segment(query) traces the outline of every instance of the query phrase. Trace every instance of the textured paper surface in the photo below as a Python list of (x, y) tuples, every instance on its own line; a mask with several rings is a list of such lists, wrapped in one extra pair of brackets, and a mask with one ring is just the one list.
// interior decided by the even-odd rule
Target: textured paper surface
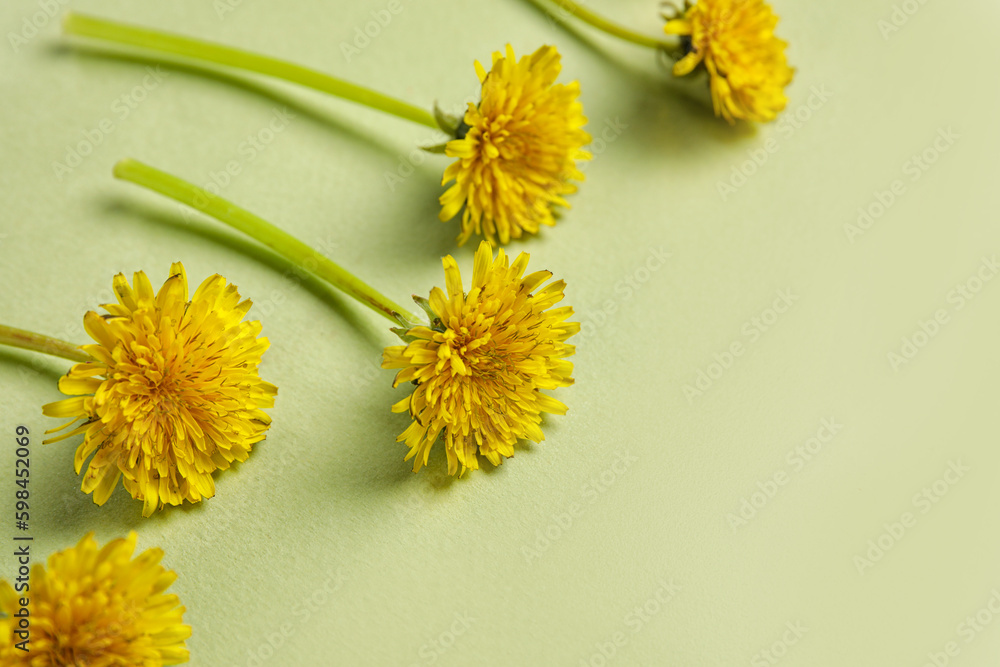
[[(0, 281), (3, 322), (83, 342), (82, 313), (111, 299), (111, 276), (143, 269), (159, 285), (173, 260), (183, 260), (193, 283), (216, 271), (239, 285), (272, 342), (261, 375), (281, 387), (269, 436), (246, 463), (218, 477), (215, 499), (148, 518), (120, 488), (103, 508), (79, 491), (71, 442), (41, 447), (41, 404), (60, 398), (55, 383), (68, 364), (15, 352), (0, 351), (0, 540), (12, 535), (14, 425), (31, 427), (34, 553), (37, 560), (95, 530), (100, 542), (138, 530), (140, 547), (163, 546), (193, 630), (191, 665), (604, 665), (924, 665), (933, 657), (966, 667), (991, 664), (1000, 650), (1000, 623), (987, 608), (1000, 585), (997, 464), (1000, 280), (987, 281), (970, 301), (954, 296), (1000, 249), (995, 213), (997, 121), (995, 2), (911, 2), (884, 36), (878, 21), (893, 21), (892, 2), (776, 2), (796, 76), (782, 123), (731, 128), (711, 116), (702, 82), (673, 83), (648, 51), (587, 30), (567, 31), (521, 0), (401, 2), (402, 11), (350, 62), (342, 50), (387, 2), (243, 1), (220, 15), (219, 2), (71, 1), (72, 8), (258, 50), (349, 78), (422, 105), (459, 109), (478, 90), (472, 63), (511, 42), (519, 54), (551, 42), (564, 54), (564, 80), (579, 79), (592, 134), (607, 137), (561, 225), (511, 247), (563, 278), (586, 333), (578, 337), (577, 386), (559, 393), (571, 412), (547, 421), (545, 443), (523, 447), (506, 464), (451, 481), (439, 450), (424, 473), (412, 475), (394, 438), (407, 424), (388, 407), (402, 396), (377, 362), (392, 337), (377, 316), (320, 288), (287, 282), (287, 265), (250, 258), (242, 238), (163, 199), (110, 178), (113, 162), (129, 155), (203, 185), (234, 160), (242, 172), (223, 188), (223, 195), (276, 223), (402, 300), (444, 282), (439, 257), (453, 250), (457, 226), (435, 220), (443, 157), (430, 157), (392, 191), (386, 181), (415, 145), (438, 138), (419, 127), (272, 81), (167, 67), (155, 78), (148, 62), (65, 48), (53, 19), (25, 44), (10, 41), (42, 7), (31, 0), (7, 0), (0, 8)], [(589, 5), (639, 30), (659, 31), (655, 1), (593, 0)], [(58, 178), (53, 166), (106, 118), (112, 129), (78, 167)], [(251, 159), (244, 143), (286, 108), (295, 118)], [(887, 201), (897, 179), (895, 201), (860, 234), (848, 234), (861, 208)], [(887, 354), (902, 354), (904, 336), (925, 344), (894, 370)], [(701, 371), (716, 376), (701, 396), (684, 395)], [(870, 568), (858, 563), (879, 540), (890, 548)], [(946, 318), (932, 337), (917, 335), (940, 309)], [(936, 161), (924, 172), (910, 160), (925, 150)], [(10, 578), (15, 562), (3, 547), (0, 574)], [(456, 255), (469, 272), (474, 243)], [(744, 352), (728, 364), (725, 352), (737, 341)]]

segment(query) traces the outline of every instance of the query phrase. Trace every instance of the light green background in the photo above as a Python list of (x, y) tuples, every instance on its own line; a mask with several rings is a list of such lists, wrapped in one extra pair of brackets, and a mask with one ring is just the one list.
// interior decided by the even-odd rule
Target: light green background
[[(287, 266), (251, 259), (242, 241), (205, 218), (186, 219), (176, 205), (111, 178), (112, 163), (130, 155), (201, 184), (240, 156), (240, 143), (266, 126), (274, 109), (288, 108), (297, 118), (224, 189), (225, 196), (280, 225), (400, 299), (443, 283), (439, 257), (453, 250), (457, 226), (435, 220), (444, 158), (432, 157), (392, 192), (384, 179), (416, 143), (435, 139), (427, 130), (290, 86), (176, 69), (122, 120), (112, 105), (144, 81), (146, 64), (64, 45), (54, 19), (15, 53), (7, 36), (40, 9), (34, 0), (5, 0), (0, 9), (0, 304), (4, 322), (83, 342), (82, 313), (110, 299), (111, 276), (144, 268), (159, 285), (172, 261), (183, 260), (193, 282), (219, 271), (249, 296), (272, 344), (261, 373), (281, 388), (269, 437), (245, 464), (219, 477), (214, 500), (141, 519), (141, 506), (120, 489), (102, 509), (79, 491), (70, 442), (41, 448), (41, 404), (60, 398), (54, 383), (68, 364), (0, 351), (0, 471), (12, 470), (14, 425), (28, 424), (34, 435), (32, 516), (36, 558), (72, 544), (92, 529), (102, 542), (138, 529), (140, 547), (162, 546), (187, 611), (193, 666), (247, 665), (251, 651), (268, 656), (267, 641), (280, 644), (264, 665), (466, 665), (579, 665), (620, 632), (625, 643), (607, 664), (705, 666), (770, 664), (758, 652), (784, 640), (787, 622), (808, 628), (779, 665), (920, 666), (952, 640), (961, 651), (948, 664), (985, 667), (1000, 653), (1000, 618), (969, 636), (958, 627), (1000, 588), (997, 463), (1000, 280), (991, 282), (960, 311), (948, 295), (1000, 249), (996, 212), (998, 5), (992, 0), (910, 2), (918, 11), (885, 40), (877, 24), (894, 12), (891, 1), (776, 2), (790, 59), (798, 69), (785, 118), (810, 116), (801, 126), (730, 127), (710, 115), (702, 82), (673, 84), (649, 52), (587, 30), (565, 31), (522, 0), (402, 0), (403, 11), (350, 63), (341, 49), (386, 1), (245, 0), (221, 17), (209, 0), (162, 3), (72, 0), (77, 9), (250, 48), (335, 73), (420, 104), (457, 108), (478, 90), (472, 64), (510, 41), (520, 54), (551, 42), (564, 54), (564, 80), (579, 79), (594, 135), (612, 121), (628, 127), (588, 165), (586, 182), (559, 227), (511, 247), (568, 281), (567, 297), (587, 329), (577, 340), (576, 386), (557, 394), (572, 410), (546, 422), (546, 442), (524, 447), (503, 466), (448, 480), (441, 451), (415, 476), (394, 439), (407, 422), (388, 407), (402, 396), (378, 367), (381, 347), (394, 341), (377, 316), (320, 289), (286, 281)], [(655, 0), (592, 0), (590, 6), (651, 34), (660, 28)], [(57, 180), (52, 165), (106, 117), (115, 129), (73, 172)], [(868, 231), (850, 242), (843, 228), (899, 178), (906, 190)], [(948, 323), (898, 372), (886, 357), (942, 308)], [(860, 574), (854, 560), (907, 511), (917, 520), (879, 561)], [(746, 349), (704, 394), (689, 402), (683, 390), (736, 340)], [(781, 471), (788, 481), (745, 526), (733, 529), (727, 516)], [(785, 457), (816, 433), (825, 417), (844, 428), (800, 471)], [(948, 127), (961, 137), (914, 183), (904, 169)], [(772, 154), (726, 201), (717, 186), (771, 138)], [(913, 498), (958, 461), (970, 469), (931, 508)], [(757, 341), (746, 335), (782, 289), (798, 299)], [(630, 615), (672, 580), (681, 592), (640, 624)], [(0, 472), (0, 537), (11, 532), (13, 474)], [(660, 248), (672, 256), (657, 272), (641, 269)], [(583, 507), (567, 529), (555, 522), (576, 503)], [(529, 559), (540, 532), (559, 536)], [(830, 91), (828, 100), (808, 106), (814, 86)], [(327, 582), (332, 593), (316, 605), (308, 597)], [(9, 578), (14, 562), (4, 547), (0, 573)], [(475, 244), (456, 253), (468, 272)], [(620, 452), (638, 460), (612, 473)]]

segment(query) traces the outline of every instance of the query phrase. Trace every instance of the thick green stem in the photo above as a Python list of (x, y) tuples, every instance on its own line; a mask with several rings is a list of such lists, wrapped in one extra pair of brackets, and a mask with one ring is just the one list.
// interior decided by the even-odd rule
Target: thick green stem
[(63, 29), (66, 34), (94, 38), (260, 73), (309, 87), (435, 129), (440, 129), (432, 113), (426, 110), (358, 85), (347, 82), (295, 64), (237, 49), (198, 40), (69, 12), (64, 18)]
[(318, 252), (259, 217), (205, 190), (178, 178), (132, 159), (124, 159), (114, 166), (114, 175), (118, 178), (145, 187), (209, 215), (257, 240), (304, 270), (314, 274), (389, 319), (407, 329), (420, 324), (421, 320)]
[(55, 356), (77, 362), (85, 362), (92, 361), (91, 357), (78, 346), (71, 343), (40, 334), (0, 324), (0, 344), (33, 351)]
[(583, 21), (600, 30), (624, 40), (646, 47), (656, 49), (664, 49), (670, 51), (676, 49), (676, 44), (654, 38), (631, 30), (617, 24), (589, 10), (572, 0), (529, 0), (543, 10), (551, 14), (549, 3), (554, 4)]

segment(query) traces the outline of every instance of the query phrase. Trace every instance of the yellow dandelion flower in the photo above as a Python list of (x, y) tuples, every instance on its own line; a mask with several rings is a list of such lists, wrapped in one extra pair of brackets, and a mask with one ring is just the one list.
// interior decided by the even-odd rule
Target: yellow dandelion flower
[(273, 406), (277, 388), (258, 376), (258, 365), (270, 342), (260, 337), (261, 323), (242, 321), (252, 303), (241, 299), (236, 287), (217, 274), (206, 279), (188, 301), (187, 278), (182, 264), (174, 263), (168, 280), (156, 294), (144, 272), (135, 272), (132, 287), (121, 273), (114, 278), (113, 287), (118, 303), (102, 306), (108, 314), (86, 313), (83, 326), (96, 343), (82, 348), (93, 359), (75, 366), (59, 382), (60, 391), (74, 397), (43, 406), (44, 415), (72, 420), (52, 433), (84, 420), (83, 424), (45, 443), (84, 433), (84, 440), (75, 452), (76, 473), (90, 459), (81, 487), (99, 506), (105, 503), (120, 480), (132, 497), (143, 501), (143, 516), (150, 516), (157, 508), (214, 496), (215, 489), (212, 474), (248, 457), (253, 444), (263, 440), (271, 419), (262, 410)]
[(675, 76), (684, 76), (703, 63), (708, 73), (715, 113), (732, 123), (739, 119), (761, 122), (772, 121), (787, 104), (784, 88), (791, 82), (795, 71), (787, 63), (785, 54), (786, 42), (776, 37), (773, 31), (779, 19), (763, 0), (699, 0), (696, 4), (688, 6), (682, 16), (668, 21), (665, 27), (666, 33), (680, 36), (685, 54), (673, 67)]
[[(546, 46), (518, 61), (508, 44), (505, 55), (494, 53), (491, 73), (478, 62), (474, 63), (483, 88), (479, 106), (470, 104), (463, 120), (414, 105), (360, 85), (318, 71), (245, 50), (70, 12), (62, 22), (66, 34), (121, 44), (271, 76), (308, 87), (446, 133), (448, 143), (422, 148), (459, 159), (447, 169), (442, 184), (455, 183), (441, 198), (441, 220), (451, 220), (465, 207), (459, 243), (464, 243), (473, 233), (481, 234), (492, 244), (538, 232), (541, 225), (555, 225), (553, 206), (570, 207), (564, 198), (578, 189), (569, 181), (585, 179), (575, 162), (591, 158), (582, 148), (590, 142), (590, 136), (582, 129), (586, 123), (579, 100), (579, 83), (554, 84), (561, 70), (560, 55), (554, 47)], [(393, 188), (403, 177), (387, 173), (387, 183)]]
[(529, 256), (522, 252), (511, 264), (501, 248), (495, 260), (488, 244), (483, 241), (476, 252), (471, 289), (465, 294), (457, 264), (450, 255), (443, 259), (447, 292), (435, 287), (428, 300), (419, 300), (432, 320), (430, 326), (418, 326), (408, 330), (409, 344), (385, 348), (382, 368), (400, 369), (393, 386), (408, 382), (416, 384), (413, 393), (392, 407), (393, 412), (408, 412), (414, 421), (399, 437), (410, 449), (406, 459), (414, 458), (414, 472), (426, 464), (432, 446), (443, 430), (450, 475), (479, 467), (477, 452), (496, 465), (512, 455), (515, 443), (521, 438), (539, 442), (544, 438), (540, 425), (542, 413), (566, 414), (567, 406), (541, 391), (572, 385), (572, 364), (566, 360), (576, 349), (565, 341), (580, 330), (579, 324), (565, 321), (574, 313), (571, 307), (551, 308), (563, 298), (564, 280), (541, 286), (553, 276), (546, 270), (523, 276)]
[[(91, 532), (74, 547), (51, 555), (46, 567), (37, 563), (31, 571), (27, 589), (16, 591), (6, 580), (0, 582), (0, 664), (10, 667), (116, 667), (128, 665), (156, 667), (187, 662), (190, 654), (184, 643), (191, 634), (191, 627), (182, 623), (185, 610), (176, 595), (165, 592), (176, 579), (176, 574), (159, 564), (164, 554), (159, 548), (148, 549), (133, 560), (137, 533), (131, 532), (128, 538), (112, 540), (100, 550)], [(30, 638), (20, 621), (23, 597), (30, 599)], [(24, 652), (15, 645), (29, 638)]]
[(491, 245), (538, 232), (540, 225), (554, 226), (553, 206), (570, 207), (564, 197), (578, 190), (571, 180), (583, 181), (584, 177), (575, 162), (591, 158), (583, 149), (591, 140), (583, 128), (587, 122), (579, 102), (579, 83), (554, 84), (561, 70), (560, 56), (555, 47), (545, 46), (517, 61), (512, 47), (508, 44), (505, 55), (493, 53), (493, 67), (488, 73), (478, 60), (474, 65), (482, 85), (482, 96), (479, 105), (470, 104), (456, 138), (447, 144), (445, 151), (449, 157), (458, 158), (445, 172), (442, 184), (454, 183), (440, 199), (442, 221), (452, 220), (464, 207), (458, 243), (463, 244), (473, 233), (482, 234)]

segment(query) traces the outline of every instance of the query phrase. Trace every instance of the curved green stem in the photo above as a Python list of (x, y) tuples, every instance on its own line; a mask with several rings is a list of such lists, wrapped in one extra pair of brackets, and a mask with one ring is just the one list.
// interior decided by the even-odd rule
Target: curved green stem
[(63, 29), (66, 34), (99, 39), (255, 72), (299, 84), (435, 129), (440, 129), (432, 113), (424, 109), (371, 90), (295, 64), (241, 50), (194, 39), (69, 12), (64, 18)]
[(656, 49), (672, 50), (676, 48), (676, 44), (654, 38), (631, 30), (615, 23), (595, 13), (572, 0), (529, 0), (544, 11), (551, 13), (548, 2), (558, 6), (585, 22), (596, 28), (619, 38), (641, 46)]
[(261, 218), (205, 190), (178, 178), (132, 159), (124, 159), (114, 166), (114, 175), (118, 178), (145, 187), (209, 215), (259, 241), (304, 270), (314, 274), (389, 319), (407, 329), (420, 324), (421, 320), (315, 250)]
[(0, 344), (42, 353), (76, 362), (87, 362), (93, 359), (78, 346), (62, 340), (0, 324)]

